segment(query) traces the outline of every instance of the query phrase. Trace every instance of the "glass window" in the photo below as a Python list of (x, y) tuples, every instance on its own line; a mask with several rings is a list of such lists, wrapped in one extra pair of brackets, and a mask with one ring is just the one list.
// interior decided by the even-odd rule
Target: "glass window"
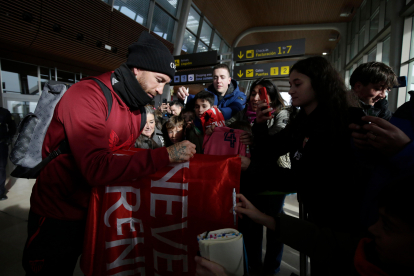
[(113, 0), (114, 2), (114, 9), (118, 10), (122, 13), (129, 17), (133, 20), (145, 26), (147, 24), (147, 20), (150, 2), (150, 0)]
[(63, 82), (67, 82), (72, 84), (75, 83), (75, 74), (73, 73), (57, 70), (57, 80)]
[(192, 34), (187, 30), (186, 30), (184, 35), (183, 42), (182, 50), (188, 53), (193, 53), (194, 49), (195, 41), (195, 36)]
[(205, 52), (208, 51), (208, 46), (200, 41), (199, 42), (197, 48), (197, 53), (201, 52)]
[(7, 108), (13, 116), (15, 120), (16, 125), (19, 125), (20, 121), (29, 113), (33, 113), (34, 112), (37, 105), (37, 102), (25, 101), (21, 101), (7, 100)]
[(377, 34), (378, 33), (379, 17), (379, 12), (377, 12), (375, 16), (371, 19), (370, 28), (369, 40), (371, 41)]
[(390, 18), (390, 9), (391, 9), (389, 5), (389, 1), (388, 0), (386, 1), (385, 16), (385, 23), (384, 27), (385, 26), (389, 23), (390, 23), (391, 19)]
[(382, 62), (388, 65), (389, 65), (390, 46), (390, 37), (389, 37), (383, 42), (382, 57)]
[(39, 94), (37, 67), (38, 66), (16, 62), (2, 59), (1, 62), (1, 68), (3, 91), (5, 93), (18, 93), (31, 95), (35, 95)]
[(212, 45), (212, 49), (215, 50), (219, 51), (220, 46), (221, 42), (221, 38), (219, 37), (217, 33), (215, 33), (214, 36)]
[(48, 68), (40, 67), (40, 73), (41, 89), (43, 89), (45, 83), (50, 80), (55, 80), (55, 69), (53, 68)]
[(362, 59), (358, 60), (357, 65), (357, 67), (363, 63), (363, 59), (361, 58)]
[(352, 29), (351, 36), (351, 40), (355, 38), (354, 37), (358, 32), (358, 26), (356, 18), (356, 16), (355, 16), (352, 21), (352, 26), (351, 31)]
[(355, 51), (355, 46), (354, 46), (356, 41), (355, 40), (354, 38), (351, 42), (350, 49), (350, 59), (353, 59), (356, 54)]
[(171, 14), (174, 16), (177, 16), (177, 8), (179, 1), (177, 0), (157, 0), (157, 3), (161, 5), (163, 7)]
[(159, 7), (155, 5), (153, 17), (153, 21), (151, 25), (151, 31), (152, 31), (163, 38), (171, 42), (172, 42), (172, 38), (175, 22), (175, 20)]
[(223, 48), (221, 52), (224, 53), (230, 52), (229, 51), (229, 47), (225, 42), (223, 45)]
[(413, 91), (414, 89), (414, 62), (411, 62), (409, 65), (408, 81), (407, 86), (407, 96), (406, 100), (407, 102), (410, 98), (410, 94), (409, 96), (408, 91)]
[(370, 12), (369, 5), (365, 2), (361, 8), (361, 15), (360, 19), (361, 25), (364, 25), (366, 20), (370, 19), (369, 18)]
[(410, 59), (414, 57), (414, 21), (413, 19), (412, 30), (411, 38), (410, 53)]
[(200, 20), (200, 16), (191, 6), (187, 21), (187, 28), (192, 32), (197, 35), (198, 31), (199, 24)]
[(211, 37), (212, 29), (207, 23), (205, 20), (202, 25), (200, 36), (200, 40), (203, 41), (206, 45), (210, 45), (210, 41)]
[(358, 52), (362, 50), (365, 44), (365, 27), (364, 27), (360, 30), (358, 40)]
[(369, 52), (367, 61), (369, 62), (376, 61), (376, 47), (370, 52)]
[(371, 14), (372, 14), (376, 11), (379, 6), (380, 2), (380, 0), (370, 0), (372, 1), (371, 4)]

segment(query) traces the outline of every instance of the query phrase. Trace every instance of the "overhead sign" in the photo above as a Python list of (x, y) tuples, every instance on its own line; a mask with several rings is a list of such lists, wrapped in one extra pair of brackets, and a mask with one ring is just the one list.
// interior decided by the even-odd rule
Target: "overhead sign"
[(175, 64), (177, 70), (189, 68), (192, 68), (205, 66), (209, 66), (217, 64), (218, 57), (217, 55), (217, 51), (210, 51), (206, 52), (192, 54), (189, 54), (177, 56), (174, 56)]
[(233, 60), (236, 62), (242, 62), (258, 60), (270, 59), (283, 58), (291, 56), (299, 56), (305, 54), (305, 38), (301, 39), (292, 40), (270, 43), (239, 47), (235, 47), (233, 54)]
[(171, 81), (170, 85), (182, 85), (187, 84), (204, 83), (208, 83), (213, 81), (213, 69), (193, 69), (195, 70), (177, 71), (174, 77)]
[(296, 61), (289, 61), (287, 62), (265, 63), (261, 64), (247, 65), (239, 66), (235, 66), (233, 72), (233, 79), (238, 80), (247, 80), (260, 78), (264, 77), (265, 78), (284, 78), (289, 77), (290, 69)]

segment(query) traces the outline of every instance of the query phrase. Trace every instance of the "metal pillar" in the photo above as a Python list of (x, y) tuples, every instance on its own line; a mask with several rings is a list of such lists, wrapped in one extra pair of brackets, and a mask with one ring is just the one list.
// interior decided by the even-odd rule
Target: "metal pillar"
[(177, 31), (175, 40), (174, 47), (173, 55), (180, 55), (181, 53), (182, 46), (186, 27), (188, 17), (192, 1), (193, 0), (183, 0), (180, 13), (180, 17), (178, 23)]
[[(404, 18), (399, 16), (400, 12), (405, 8), (405, 1), (397, 0), (393, 0), (390, 6), (391, 12), (391, 29), (390, 46), (389, 65), (394, 71), (397, 76), (400, 74), (401, 61), (402, 49), (403, 33), (404, 25)], [(398, 89), (394, 87), (388, 97), (389, 105), (389, 109), (394, 112), (398, 106)]]

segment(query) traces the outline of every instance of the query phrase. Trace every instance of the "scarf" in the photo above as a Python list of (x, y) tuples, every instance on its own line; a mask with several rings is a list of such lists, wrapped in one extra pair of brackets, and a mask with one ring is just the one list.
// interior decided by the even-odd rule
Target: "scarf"
[(246, 113), (247, 118), (249, 123), (252, 124), (256, 118), (256, 112), (251, 109), (251, 105), (249, 103), (248, 106)]
[(133, 73), (127, 65), (124, 62), (120, 67), (115, 70), (111, 77), (112, 86), (114, 90), (131, 111), (134, 111), (139, 109), (152, 101), (152, 98), (144, 91)]

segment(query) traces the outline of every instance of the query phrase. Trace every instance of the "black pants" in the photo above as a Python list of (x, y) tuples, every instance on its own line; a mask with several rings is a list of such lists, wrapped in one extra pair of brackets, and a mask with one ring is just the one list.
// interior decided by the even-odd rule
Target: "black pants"
[(23, 254), (23, 265), (27, 276), (35, 275), (37, 276), (42, 275), (73, 275), (74, 270), (78, 259), (82, 252), (85, 227), (85, 221), (67, 221), (43, 217), (30, 211), (28, 222), (28, 237)]

